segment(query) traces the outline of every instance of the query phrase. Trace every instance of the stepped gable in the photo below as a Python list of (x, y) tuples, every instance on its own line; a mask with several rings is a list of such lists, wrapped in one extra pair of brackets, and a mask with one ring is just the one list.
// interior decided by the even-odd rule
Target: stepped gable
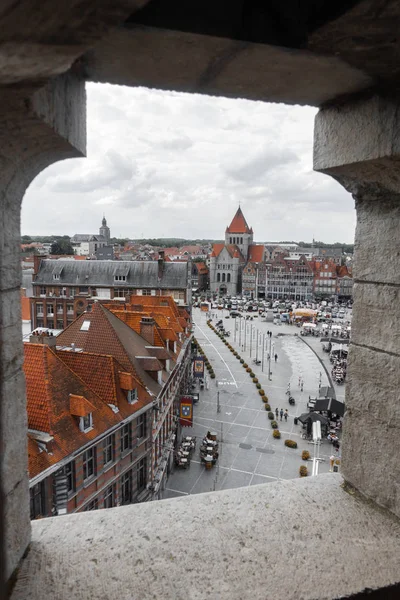
[(253, 234), (253, 229), (249, 227), (241, 209), (240, 205), (230, 225), (226, 228), (226, 233), (235, 234)]

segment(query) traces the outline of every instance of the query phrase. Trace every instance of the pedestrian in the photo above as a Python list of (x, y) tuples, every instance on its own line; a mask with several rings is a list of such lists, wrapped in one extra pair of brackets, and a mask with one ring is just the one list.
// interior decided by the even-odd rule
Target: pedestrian
[(303, 392), (303, 384), (304, 384), (303, 380), (301, 380), (301, 392)]
[(280, 421), (282, 421), (282, 419), (284, 412), (282, 408), (281, 407), (280, 414)]
[(275, 356), (274, 359), (275, 357), (275, 362), (277, 362), (278, 356), (275, 352)]
[(300, 388), (301, 382), (301, 376), (299, 376), (298, 381), (298, 385)]
[(286, 409), (284, 415), (285, 420), (287, 423), (288, 415), (288, 409)]
[(276, 417), (277, 420), (279, 416), (279, 410), (277, 407), (275, 411)]

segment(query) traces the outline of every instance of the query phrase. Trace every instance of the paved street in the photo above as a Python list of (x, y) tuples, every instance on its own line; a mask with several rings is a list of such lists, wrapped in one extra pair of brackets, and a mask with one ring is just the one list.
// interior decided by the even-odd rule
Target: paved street
[[(200, 462), (198, 448), (193, 456), (190, 467), (185, 470), (176, 470), (170, 475), (163, 498), (270, 482), (279, 479), (290, 479), (299, 477), (299, 467), (305, 462), (300, 459), (302, 450), (307, 449), (313, 454), (314, 446), (301, 438), (302, 425), (294, 425), (294, 417), (308, 411), (306, 405), (309, 395), (317, 396), (320, 379), (322, 385), (328, 385), (327, 377), (317, 357), (298, 335), (299, 329), (293, 326), (262, 322), (259, 317), (246, 322), (247, 330), (244, 336), (245, 321), (239, 336), (239, 319), (235, 336), (235, 319), (225, 318), (227, 311), (212, 311), (219, 316), (213, 319), (214, 324), (223, 315), (224, 326), (231, 331), (229, 341), (253, 369), (268, 397), (273, 411), (277, 408), (289, 409), (288, 421), (278, 422), (282, 436), (280, 440), (273, 439), (270, 423), (257, 389), (245, 369), (218, 337), (207, 325), (207, 315), (194, 308), (193, 315), (196, 337), (214, 368), (216, 379), (208, 381), (208, 389), (200, 392), (200, 402), (194, 406), (194, 428), (183, 429), (183, 435), (195, 435), (198, 439), (198, 446), (208, 430), (218, 432), (220, 456), (216, 466), (208, 472)], [(320, 473), (329, 471), (329, 458), (333, 447), (325, 440), (321, 446), (321, 456), (327, 460), (320, 463)], [(271, 360), (271, 381), (268, 380), (268, 366), (267, 357), (269, 346), (266, 334), (268, 330), (273, 332), (271, 343), (272, 355), (277, 353), (278, 361)], [(264, 369), (251, 363), (256, 353), (257, 329), (259, 342), (258, 359), (262, 358), (263, 333), (265, 342)], [(290, 406), (286, 392), (289, 381), (291, 391), (296, 400), (295, 406)], [(293, 439), (299, 444), (296, 450), (284, 446), (284, 439)], [(217, 412), (217, 397), (219, 391), (220, 413)], [(300, 389), (299, 377), (303, 379), (303, 393)], [(250, 359), (250, 342), (251, 328), (253, 332)], [(312, 462), (306, 463), (311, 474)], [(315, 344), (321, 343), (315, 338)]]

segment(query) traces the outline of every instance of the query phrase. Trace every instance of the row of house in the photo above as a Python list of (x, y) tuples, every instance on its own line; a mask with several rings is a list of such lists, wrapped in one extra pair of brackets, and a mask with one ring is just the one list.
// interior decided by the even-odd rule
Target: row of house
[(315, 297), (336, 296), (342, 299), (352, 298), (352, 275), (350, 266), (341, 265), (341, 250), (336, 248), (331, 249), (321, 248), (302, 249), (295, 244), (269, 245), (253, 243), (253, 230), (247, 223), (240, 206), (231, 223), (225, 230), (225, 243), (214, 244), (210, 257), (210, 288), (212, 292), (224, 295), (236, 296), (241, 293), (252, 297), (283, 298), (298, 300), (309, 300)]
[(45, 332), (31, 335), (30, 341), (24, 344), (27, 397), (29, 466), (31, 507), (31, 518), (38, 518), (144, 501), (159, 497), (171, 467), (177, 435), (180, 397), (187, 389), (190, 372), (190, 314), (183, 308), (178, 307), (170, 296), (132, 298), (129, 303), (94, 304), (90, 311), (83, 313), (57, 337)]

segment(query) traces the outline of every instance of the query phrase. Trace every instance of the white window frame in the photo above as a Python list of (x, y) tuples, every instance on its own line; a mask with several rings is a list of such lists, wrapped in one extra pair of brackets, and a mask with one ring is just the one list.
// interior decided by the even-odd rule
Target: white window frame
[(129, 404), (133, 404), (137, 402), (138, 400), (138, 392), (137, 388), (135, 388), (131, 390), (128, 390), (127, 395), (127, 400)]
[[(93, 429), (93, 414), (91, 413), (87, 413), (89, 414), (85, 417), (80, 417), (80, 421), (79, 426), (81, 431), (85, 433), (89, 432), (90, 431)], [(85, 419), (86, 419), (89, 418), (89, 425), (85, 427)]]

